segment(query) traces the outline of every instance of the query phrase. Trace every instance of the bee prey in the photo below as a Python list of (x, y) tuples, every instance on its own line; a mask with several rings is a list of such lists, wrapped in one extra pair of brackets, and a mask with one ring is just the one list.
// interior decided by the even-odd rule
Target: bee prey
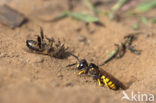
[(63, 43), (62, 45), (60, 40), (57, 41), (53, 38), (49, 38), (45, 36), (44, 35), (43, 30), (44, 29), (40, 28), (40, 35), (41, 36), (37, 35), (37, 39), (35, 40), (28, 40), (26, 41), (26, 45), (31, 51), (36, 53), (43, 54), (51, 56), (58, 58), (63, 58), (63, 55), (67, 49), (67, 48), (64, 47), (64, 45)]

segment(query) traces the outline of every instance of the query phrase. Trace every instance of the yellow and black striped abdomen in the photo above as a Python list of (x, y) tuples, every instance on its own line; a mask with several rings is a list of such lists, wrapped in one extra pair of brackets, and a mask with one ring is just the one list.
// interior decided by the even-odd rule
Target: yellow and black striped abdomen
[(111, 89), (116, 90), (118, 89), (117, 85), (114, 83), (112, 82), (114, 81), (112, 81), (107, 77), (104, 75), (102, 75), (101, 78), (102, 83), (103, 83), (108, 87)]

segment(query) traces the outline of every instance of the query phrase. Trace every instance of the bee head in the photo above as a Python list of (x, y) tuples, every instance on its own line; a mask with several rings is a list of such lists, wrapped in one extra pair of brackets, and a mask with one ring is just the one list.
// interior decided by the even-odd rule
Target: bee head
[(84, 59), (82, 59), (77, 66), (78, 70), (84, 69), (88, 67), (88, 64), (86, 60)]

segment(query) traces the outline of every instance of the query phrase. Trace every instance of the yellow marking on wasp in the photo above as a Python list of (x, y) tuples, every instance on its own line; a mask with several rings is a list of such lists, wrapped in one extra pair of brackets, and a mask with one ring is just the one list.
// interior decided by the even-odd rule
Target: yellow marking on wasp
[[(116, 89), (117, 88), (116, 85), (112, 81), (109, 81), (109, 78), (107, 78), (103, 75), (103, 76), (101, 76), (101, 78), (103, 80), (103, 82), (107, 87), (110, 87), (111, 89)], [(109, 82), (108, 81), (109, 81)], [(108, 83), (107, 83), (108, 82)]]
[(99, 78), (98, 81), (99, 86), (101, 86), (101, 82)]
[(101, 79), (105, 79), (105, 78), (104, 74), (102, 77), (101, 75)]
[(77, 67), (79, 67), (79, 64), (77, 64)]
[(83, 70), (79, 72), (79, 75), (86, 73), (86, 70)]
[(116, 88), (115, 84), (113, 84), (109, 86), (111, 87), (109, 88), (115, 89), (116, 89)]
[(109, 80), (108, 78), (105, 79), (107, 83)]
[(108, 86), (107, 82), (110, 80), (103, 75), (102, 77), (101, 75), (101, 79), (102, 79), (104, 84), (108, 87)]
[(110, 81), (108, 84), (108, 86), (112, 89), (116, 89), (116, 85), (114, 84)]
[(103, 79), (103, 83), (108, 87), (106, 80), (107, 79)]
[(112, 89), (116, 89), (118, 87), (115, 86), (113, 87), (112, 88)]
[(113, 84), (112, 83), (111, 80), (108, 84), (109, 85)]

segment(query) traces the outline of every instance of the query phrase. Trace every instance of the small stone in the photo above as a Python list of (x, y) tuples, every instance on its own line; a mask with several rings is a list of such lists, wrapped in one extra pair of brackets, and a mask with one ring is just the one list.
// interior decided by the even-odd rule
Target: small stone
[(63, 79), (63, 75), (61, 74), (57, 76), (59, 77), (58, 78), (62, 80)]
[(45, 61), (44, 58), (41, 58), (37, 59), (35, 63), (43, 63)]
[(78, 41), (83, 42), (85, 42), (87, 40), (85, 36), (81, 35), (78, 37)]
[(71, 83), (66, 83), (65, 86), (68, 87), (73, 87), (73, 84)]
[(0, 21), (1, 23), (6, 25), (13, 29), (20, 26), (27, 21), (26, 17), (20, 13), (6, 5), (0, 5)]

